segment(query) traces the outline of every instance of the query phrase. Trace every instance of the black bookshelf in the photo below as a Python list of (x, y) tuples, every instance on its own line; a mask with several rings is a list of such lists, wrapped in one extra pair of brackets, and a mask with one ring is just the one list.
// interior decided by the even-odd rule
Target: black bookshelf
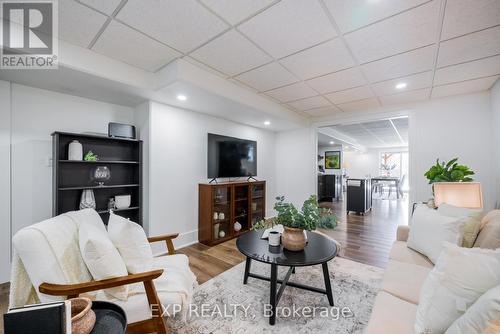
[[(109, 198), (119, 195), (131, 195), (131, 204), (129, 208), (114, 211), (115, 213), (142, 225), (143, 208), (142, 203), (142, 170), (143, 166), (142, 153), (142, 141), (131, 139), (114, 138), (99, 135), (62, 132), (56, 132), (52, 133), (53, 141), (53, 216), (71, 211), (78, 210), (83, 189), (92, 189), (96, 200), (96, 210), (106, 224), (109, 218), (108, 205)], [(84, 156), (89, 150), (98, 155), (99, 161), (76, 161), (68, 160), (68, 146), (74, 140), (78, 140), (83, 146)], [(109, 168), (111, 173), (111, 178), (102, 186), (97, 185), (91, 178), (92, 172), (99, 166), (105, 166)]]

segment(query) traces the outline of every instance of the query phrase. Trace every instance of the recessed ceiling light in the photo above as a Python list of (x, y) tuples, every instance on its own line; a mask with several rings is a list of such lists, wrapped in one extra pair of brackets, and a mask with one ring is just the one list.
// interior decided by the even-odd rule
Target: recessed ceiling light
[(402, 89), (406, 87), (407, 85), (406, 83), (402, 82), (403, 83), (399, 83), (394, 87), (397, 89)]
[(270, 121), (266, 120), (265, 122), (264, 120), (264, 125), (268, 126), (272, 123)]
[(186, 101), (187, 99), (188, 98), (184, 95), (180, 94), (181, 95), (177, 95), (177, 99), (181, 101)]
[(349, 149), (349, 145), (348, 147), (346, 144), (345, 149)]
[(334, 144), (334, 141), (330, 141), (329, 144), (332, 145)]

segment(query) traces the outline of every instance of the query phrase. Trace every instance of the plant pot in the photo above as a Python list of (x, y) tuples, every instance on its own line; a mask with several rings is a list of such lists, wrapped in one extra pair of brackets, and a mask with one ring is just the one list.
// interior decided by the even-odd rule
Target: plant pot
[(303, 229), (286, 227), (285, 225), (282, 237), (282, 243), (284, 248), (290, 251), (302, 251), (305, 247), (307, 241)]
[(93, 310), (91, 309), (92, 305), (92, 301), (87, 298), (82, 298), (78, 298), (70, 299), (71, 305), (71, 310), (72, 334), (89, 334), (92, 330), (95, 324), (96, 320), (96, 316)]

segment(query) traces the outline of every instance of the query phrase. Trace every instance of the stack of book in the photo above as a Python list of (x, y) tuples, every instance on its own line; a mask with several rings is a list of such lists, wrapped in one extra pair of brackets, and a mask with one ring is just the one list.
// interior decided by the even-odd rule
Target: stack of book
[(11, 309), (4, 316), (4, 334), (71, 334), (71, 304), (68, 300), (63, 302), (59, 302), (42, 304), (30, 305), (24, 307)]

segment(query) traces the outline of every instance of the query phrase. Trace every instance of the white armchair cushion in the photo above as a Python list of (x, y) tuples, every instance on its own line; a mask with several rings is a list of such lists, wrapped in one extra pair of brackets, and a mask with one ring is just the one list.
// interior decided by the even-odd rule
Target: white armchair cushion
[(465, 248), (446, 243), (440, 256), (434, 268), (428, 276), (421, 289), (415, 324), (415, 333), (444, 333), (451, 324), (457, 319), (482, 295), (490, 289), (498, 285), (500, 281), (500, 249), (494, 251), (490, 250), (474, 248)]
[(153, 258), (151, 247), (143, 228), (136, 223), (115, 214), (111, 213), (108, 222), (108, 233), (109, 237), (119, 252), (124, 262), (129, 273), (133, 274), (151, 270), (151, 266)]
[[(80, 224), (79, 235), (79, 241), (80, 249), (83, 259), (94, 279), (99, 280), (128, 275), (126, 266), (118, 251), (113, 244), (106, 233), (92, 224)], [(112, 296), (122, 300), (127, 300), (129, 286), (125, 286), (108, 289), (105, 291)]]
[(413, 215), (407, 243), (408, 247), (428, 257), (435, 264), (443, 248), (443, 242), (449, 242), (456, 245), (461, 245), (463, 236), (463, 230), (465, 222), (465, 217), (451, 217), (440, 215), (437, 211), (426, 206), (418, 206)]
[(484, 333), (488, 326), (488, 324), (500, 318), (500, 285), (497, 286), (489, 290), (476, 301), (466, 312), (466, 313), (456, 320), (448, 329), (445, 334), (480, 334)]

